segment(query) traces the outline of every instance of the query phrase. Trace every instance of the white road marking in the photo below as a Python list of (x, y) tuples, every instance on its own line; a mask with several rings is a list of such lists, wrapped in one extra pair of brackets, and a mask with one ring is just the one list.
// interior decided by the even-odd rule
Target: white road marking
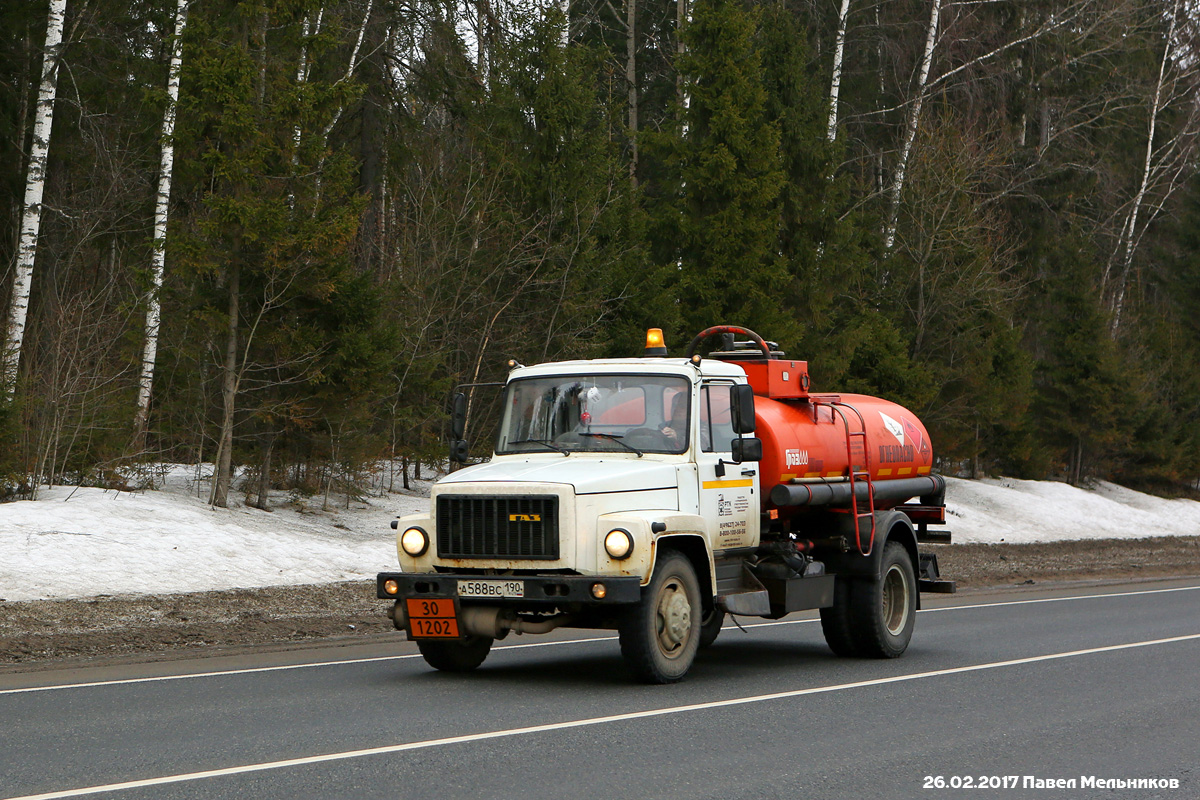
[(156, 786), (346, 760), (375, 755), (389, 754), (504, 738), (729, 707), (918, 680), (1118, 651), (1200, 640), (1200, 633), (1188, 635), (1086, 649), (847, 683), (634, 712), (413, 742), (247, 765), (8, 798), (3, 800), (51, 800)]
[[(18, 688), (0, 690), (0, 696), (70, 689), (101, 687), (242, 675), (413, 659), (421, 657), (419, 653), (400, 655), (340, 660), (184, 674)], [(1146, 595), (1200, 590), (1200, 586), (1172, 588), (1051, 598), (1031, 599), (923, 609), (919, 614), (1021, 605)], [(601, 636), (559, 641), (535, 642), (500, 646), (493, 649), (493, 654), (509, 650), (616, 641), (617, 636)], [(813, 623), (819, 620), (814, 619), (788, 620), (743, 624), (744, 629)], [(732, 630), (737, 627), (727, 625), (722, 630)]]
[[(69, 689), (101, 687), (135, 684), (230, 676), (347, 665), (352, 665), (421, 658), (419, 653), (401, 655), (339, 660), (216, 671), (211, 672), (170, 675), (53, 685), (0, 690), (0, 696), (5, 695)], [(550, 642), (537, 642), (504, 646), (493, 649), (493, 653), (505, 650), (585, 643), (595, 641), (616, 641), (616, 636), (609, 636)]]
[(957, 606), (952, 606), (924, 609), (919, 613), (930, 613), (957, 610), (965, 610), (985, 608), (994, 608), (1007, 606), (1050, 603), (1068, 601), (1085, 600), (1158, 594), (1200, 590), (1200, 586), (1190, 586), (1161, 589), (1145, 590), (1048, 598), (1031, 599)]

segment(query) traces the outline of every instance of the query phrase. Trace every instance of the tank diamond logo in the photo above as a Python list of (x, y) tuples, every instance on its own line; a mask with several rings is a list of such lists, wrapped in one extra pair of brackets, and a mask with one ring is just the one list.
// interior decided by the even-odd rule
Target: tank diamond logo
[(901, 423), (885, 414), (879, 412), (885, 427), (898, 441), (902, 446), (904, 443), (904, 428)]
[(926, 442), (919, 429), (909, 420), (905, 418), (904, 425), (910, 439), (915, 443), (917, 451), (920, 453), (923, 463), (927, 465), (931, 463), (932, 455), (930, 447), (928, 442)]

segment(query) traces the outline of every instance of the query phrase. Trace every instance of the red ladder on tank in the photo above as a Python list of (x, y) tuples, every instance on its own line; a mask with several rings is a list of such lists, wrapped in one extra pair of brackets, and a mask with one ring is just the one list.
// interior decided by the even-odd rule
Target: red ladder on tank
[[(847, 473), (849, 482), (851, 502), (851, 513), (853, 517), (857, 548), (862, 555), (867, 556), (872, 554), (876, 530), (876, 526), (873, 482), (869, 462), (865, 420), (859, 410), (850, 404), (835, 400), (829, 404), (842, 417), (846, 431), (847, 457)], [(855, 482), (865, 479), (867, 490), (867, 510), (860, 513)], [(864, 517), (869, 517), (871, 522), (871, 531), (867, 549), (863, 549), (861, 541), (861, 523)], [(861, 439), (863, 464), (860, 470), (855, 468), (852, 443), (855, 438)], [(857, 416), (861, 430), (852, 431), (848, 416), (839, 407), (849, 408)]]

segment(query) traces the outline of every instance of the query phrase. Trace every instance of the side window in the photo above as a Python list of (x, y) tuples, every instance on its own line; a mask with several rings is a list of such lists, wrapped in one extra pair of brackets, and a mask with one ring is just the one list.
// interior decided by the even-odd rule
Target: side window
[(702, 386), (700, 398), (700, 427), (702, 452), (726, 452), (730, 450), (730, 443), (737, 435), (733, 432), (731, 413), (731, 400), (732, 384), (707, 384)]

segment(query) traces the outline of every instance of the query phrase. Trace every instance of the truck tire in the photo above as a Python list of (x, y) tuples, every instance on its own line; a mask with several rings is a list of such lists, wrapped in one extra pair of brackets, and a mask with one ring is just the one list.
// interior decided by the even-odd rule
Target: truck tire
[(692, 664), (699, 646), (702, 609), (698, 581), (690, 561), (679, 552), (663, 551), (641, 602), (634, 606), (620, 624), (619, 637), (622, 655), (634, 676), (643, 682), (661, 684), (677, 682), (685, 676)]
[(880, 580), (856, 580), (850, 595), (850, 623), (857, 656), (873, 658), (896, 658), (905, 652), (911, 639), (915, 622), (917, 587), (912, 561), (907, 550), (899, 542), (888, 542), (882, 554)]
[(423, 639), (417, 641), (420, 652), (426, 662), (435, 669), (451, 672), (468, 672), (480, 666), (486, 658), (494, 640), (485, 636), (471, 636), (461, 641), (443, 641)]
[(850, 601), (853, 590), (852, 579), (842, 576), (836, 578), (834, 593), (834, 602), (832, 606), (820, 609), (821, 626), (826, 642), (835, 655), (842, 657), (853, 657), (858, 655), (857, 645), (852, 632)]
[(725, 617), (725, 613), (723, 609), (716, 607), (714, 602), (714, 607), (702, 617), (700, 631), (699, 648), (703, 649), (708, 647), (714, 643), (720, 633)]

